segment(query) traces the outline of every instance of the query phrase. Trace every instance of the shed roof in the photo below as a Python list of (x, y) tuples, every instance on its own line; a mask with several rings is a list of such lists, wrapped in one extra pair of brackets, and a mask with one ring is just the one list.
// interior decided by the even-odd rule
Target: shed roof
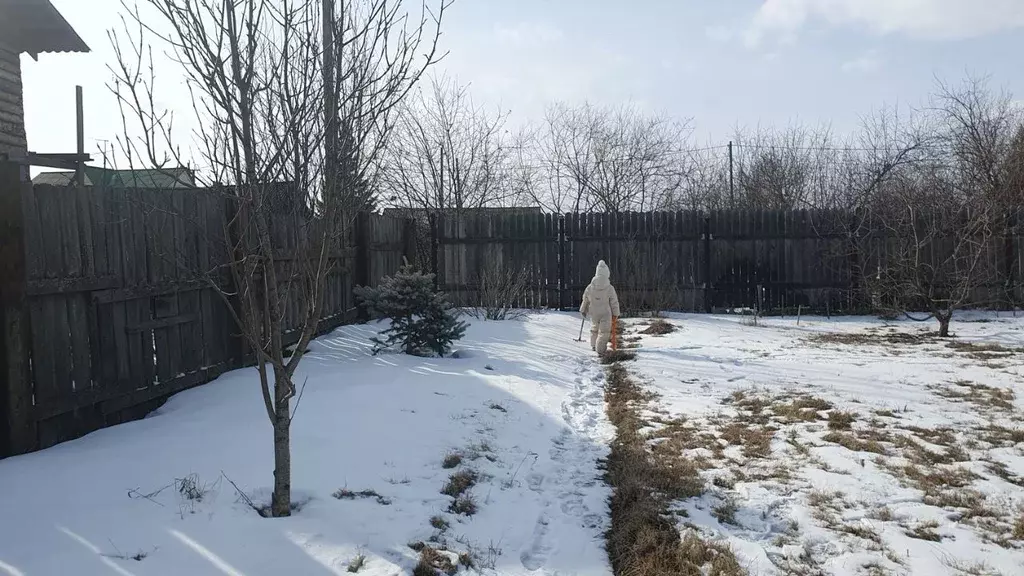
[(33, 58), (40, 53), (53, 52), (90, 52), (89, 48), (77, 33), (56, 9), (49, 0), (0, 0), (0, 36), (2, 43), (17, 52), (29, 53)]

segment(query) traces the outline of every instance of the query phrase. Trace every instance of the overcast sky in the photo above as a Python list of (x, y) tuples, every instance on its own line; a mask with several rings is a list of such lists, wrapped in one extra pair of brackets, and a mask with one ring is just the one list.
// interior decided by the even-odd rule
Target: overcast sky
[[(440, 69), (470, 85), (475, 101), (510, 111), (517, 123), (540, 118), (546, 105), (554, 101), (614, 104), (626, 102), (693, 120), (698, 140), (727, 141), (734, 127), (798, 122), (829, 122), (839, 133), (855, 129), (860, 116), (885, 103), (922, 103), (938, 77), (956, 81), (969, 72), (991, 75), (994, 83), (1024, 99), (1024, 79), (1020, 55), (1024, 53), (1024, 0), (456, 0), (444, 25), (444, 48), (450, 52)], [(91, 152), (118, 133), (120, 121), (105, 83), (110, 75), (105, 66), (113, 59), (106, 30), (117, 23), (119, 0), (50, 0), (94, 50), (87, 55), (43, 54), (37, 63), (23, 55), (26, 120), (30, 149), (42, 152), (71, 152), (74, 148), (74, 85), (85, 87), (87, 145)], [(171, 68), (159, 77), (168, 104), (185, 98)]]

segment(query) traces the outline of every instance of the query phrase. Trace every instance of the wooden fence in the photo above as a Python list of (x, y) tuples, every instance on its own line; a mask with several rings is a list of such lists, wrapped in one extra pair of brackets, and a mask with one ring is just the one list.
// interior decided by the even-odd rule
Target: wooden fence
[[(578, 307), (598, 260), (605, 259), (624, 307), (629, 311), (666, 310), (701, 312), (738, 308), (770, 310), (863, 311), (869, 300), (856, 276), (858, 270), (869, 270), (884, 257), (886, 239), (882, 234), (859, 231), (854, 243), (851, 236), (854, 215), (830, 211), (762, 211), (738, 210), (705, 213), (694, 211), (634, 214), (547, 214), (469, 215), (457, 219), (434, 217), (437, 254), (435, 266), (440, 284), (462, 306), (476, 306), (482, 301), (481, 276), (497, 266), (506, 270), (523, 270), (530, 282), (518, 305), (533, 308), (572, 309)], [(998, 305), (1020, 302), (1024, 268), (1024, 236), (1016, 227), (992, 242), (984, 263), (992, 272), (990, 281), (979, 292), (977, 301)]]
[[(196, 270), (222, 269), (224, 286), (230, 287), (224, 238), (226, 209), (221, 195), (207, 190), (81, 190), (19, 184), (10, 166), (0, 163), (0, 416), (0, 456), (43, 448), (103, 427), (144, 416), (171, 394), (209, 381), (225, 371), (246, 365), (247, 357), (221, 292), (194, 280)], [(851, 215), (833, 212), (736, 210), (706, 213), (588, 214), (485, 213), (454, 218), (432, 217), (427, 230), (419, 229), (414, 220), (362, 213), (328, 251), (334, 262), (320, 325), (321, 333), (357, 317), (352, 290), (355, 284), (371, 285), (399, 268), (405, 258), (436, 271), (438, 284), (461, 306), (476, 306), (486, 299), (481, 290), (483, 274), (520, 273), (527, 286), (514, 304), (523, 308), (575, 309), (599, 259), (606, 260), (626, 312), (651, 310), (706, 311), (737, 308), (861, 311), (868, 300), (856, 275), (884, 259), (890, 239), (872, 232), (851, 240)], [(1024, 235), (1015, 227), (1004, 229), (986, 255), (984, 267), (994, 273), (977, 300), (1013, 305), (1021, 300), (1024, 268)], [(304, 234), (300, 217), (275, 213), (270, 227), (279, 259), (275, 264), (286, 278)], [(286, 323), (291, 330), (302, 325), (301, 289), (286, 299)]]
[[(0, 233), (4, 339), (0, 408), (7, 421), (0, 429), (0, 456), (43, 448), (113, 424), (143, 417), (171, 394), (205, 383), (249, 362), (225, 298), (206, 281), (196, 281), (196, 271), (222, 270), (219, 282), (231, 291), (224, 238), (226, 209), (222, 195), (206, 190), (126, 190), (57, 188), (24, 184), (20, 189), (0, 185)], [(353, 284), (375, 284), (379, 277), (395, 272), (409, 248), (409, 227), (403, 219), (362, 213), (329, 250), (333, 266), (327, 284), (320, 333), (356, 318)], [(285, 278), (304, 230), (294, 215), (273, 215), (271, 235), (280, 259), (275, 264)], [(295, 288), (285, 299), (286, 344), (295, 343), (303, 317), (302, 290)]]

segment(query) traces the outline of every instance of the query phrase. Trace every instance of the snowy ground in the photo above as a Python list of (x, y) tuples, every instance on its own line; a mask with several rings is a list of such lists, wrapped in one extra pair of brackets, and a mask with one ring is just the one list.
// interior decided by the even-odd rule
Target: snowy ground
[(651, 442), (672, 442), (694, 458), (708, 487), (704, 496), (677, 503), (680, 531), (696, 530), (707, 538), (725, 538), (750, 574), (1004, 574), (1024, 574), (1024, 433), (1021, 376), (1024, 372), (1024, 319), (978, 315), (969, 322), (954, 322), (957, 345), (923, 335), (933, 324), (855, 319), (768, 319), (755, 326), (742, 317), (678, 316), (670, 320), (679, 330), (664, 336), (635, 335), (645, 327), (633, 323), (625, 340), (638, 348), (638, 359), (627, 369), (661, 397), (651, 403)]
[[(371, 326), (346, 327), (314, 343), (299, 380), (309, 376), (293, 427), (293, 483), (301, 507), (291, 519), (263, 519), (243, 502), (232, 482), (259, 505), (267, 502), (271, 476), (270, 432), (252, 369), (178, 395), (145, 420), (110, 428), (41, 452), (0, 461), (0, 575), (345, 574), (409, 575), (426, 545), (457, 563), (461, 554), (485, 574), (609, 575), (601, 534), (608, 528), (607, 496), (598, 465), (614, 433), (604, 413), (602, 370), (585, 344), (573, 342), (580, 325), (573, 315), (538, 314), (516, 322), (474, 324), (455, 359), (425, 360), (394, 354), (369, 356)], [(741, 317), (677, 316), (675, 334), (637, 336), (646, 326), (628, 321), (625, 342), (639, 349), (627, 369), (658, 395), (649, 412), (651, 445), (691, 455), (708, 487), (703, 496), (676, 503), (680, 532), (696, 530), (705, 538), (726, 540), (752, 575), (789, 574), (1024, 574), (1024, 428), (1020, 384), (1024, 366), (1024, 319), (987, 316), (953, 324), (960, 337), (954, 346), (921, 334), (932, 325), (867, 319), (769, 319), (754, 327)], [(460, 499), (443, 494), (450, 478), (477, 480)]]
[[(419, 543), (464, 556), (487, 574), (610, 575), (603, 545), (609, 492), (596, 465), (614, 432), (605, 416), (601, 384), (604, 375), (586, 345), (574, 342), (579, 320), (567, 315), (545, 314), (519, 322), (478, 323), (469, 330), (458, 359), (424, 360), (393, 354), (370, 357), (368, 339), (375, 326), (345, 327), (313, 344), (297, 381), (309, 378), (293, 424), (293, 487), (302, 507), (291, 519), (263, 519), (243, 503), (231, 481), (258, 504), (267, 502), (272, 478), (271, 434), (253, 369), (231, 373), (208, 385), (177, 395), (147, 419), (107, 429), (41, 452), (0, 461), (0, 575), (211, 575), (348, 574), (350, 566), (367, 575), (409, 574), (418, 558)], [(456, 499), (441, 493), (452, 474), (464, 478), (474, 473), (478, 479), (457, 504), (477, 508), (472, 515), (450, 512)]]

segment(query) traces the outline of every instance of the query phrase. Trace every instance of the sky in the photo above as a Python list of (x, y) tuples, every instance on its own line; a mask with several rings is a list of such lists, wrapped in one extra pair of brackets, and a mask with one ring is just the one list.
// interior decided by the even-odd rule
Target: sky
[[(856, 130), (862, 116), (885, 104), (923, 104), (938, 78), (956, 82), (968, 74), (989, 75), (992, 83), (1024, 100), (1024, 84), (1019, 55), (1024, 53), (1024, 0), (455, 0), (444, 20), (442, 46), (449, 53), (436, 70), (469, 85), (475, 103), (510, 113), (513, 125), (542, 120), (545, 108), (554, 102), (630, 105), (691, 120), (696, 141), (723, 144), (737, 127), (782, 126), (793, 123), (829, 124), (840, 134)], [(42, 54), (37, 62), (22, 55), (28, 146), (36, 152), (73, 152), (75, 145), (74, 86), (79, 83), (85, 89), (87, 150), (95, 155), (121, 132), (121, 122), (113, 96), (106, 86), (113, 57), (107, 30), (119, 24), (120, 0), (50, 0), (93, 49), (90, 54)], [(187, 95), (173, 66), (158, 62), (159, 97), (167, 105), (187, 104)]]

